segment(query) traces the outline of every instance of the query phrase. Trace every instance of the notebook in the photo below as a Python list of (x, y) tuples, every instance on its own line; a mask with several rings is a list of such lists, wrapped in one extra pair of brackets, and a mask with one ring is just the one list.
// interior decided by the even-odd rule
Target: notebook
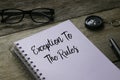
[(94, 45), (93, 44), (90, 40), (88, 40), (82, 32), (77, 28), (75, 26), (70, 20), (68, 20), (61, 23), (46, 30), (42, 31), (20, 40), (14, 42), (14, 46), (15, 45), (13, 50), (16, 54), (18, 57), (33, 75), (36, 79), (37, 80), (120, 80), (120, 70)]

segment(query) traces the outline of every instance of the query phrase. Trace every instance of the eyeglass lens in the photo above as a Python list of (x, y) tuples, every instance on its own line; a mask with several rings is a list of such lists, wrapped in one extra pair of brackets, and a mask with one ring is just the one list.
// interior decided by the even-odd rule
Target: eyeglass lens
[(31, 16), (33, 20), (34, 21), (40, 23), (50, 22), (49, 21), (49, 19), (50, 15), (46, 13), (50, 13), (50, 11), (45, 9), (34, 9), (36, 10), (32, 10), (31, 15)]
[(3, 16), (3, 20), (7, 23), (17, 23), (21, 21), (23, 17), (23, 14), (21, 10), (5, 10), (3, 14), (5, 14)]

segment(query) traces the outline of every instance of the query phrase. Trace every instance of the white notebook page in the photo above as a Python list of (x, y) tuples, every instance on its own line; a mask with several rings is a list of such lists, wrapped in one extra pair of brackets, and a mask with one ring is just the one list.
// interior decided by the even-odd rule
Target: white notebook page
[[(29, 64), (32, 60), (31, 66), (37, 74), (38, 76), (41, 72), (43, 77), (44, 76), (46, 80), (120, 80), (120, 73), (119, 69), (106, 58), (101, 51), (96, 48), (72, 23), (68, 20), (64, 22), (57, 25), (53, 27), (35, 34), (31, 36), (20, 40), (16, 42), (15, 43), (15, 44), (19, 43), (20, 44), (16, 47), (21, 47), (23, 48), (19, 49), (22, 55), (28, 55), (24, 57), (26, 58), (25, 59), (31, 58), (28, 60), (27, 60)], [(25, 50), (24, 51), (24, 52), (21, 51)], [(36, 65), (36, 67), (33, 66)]]

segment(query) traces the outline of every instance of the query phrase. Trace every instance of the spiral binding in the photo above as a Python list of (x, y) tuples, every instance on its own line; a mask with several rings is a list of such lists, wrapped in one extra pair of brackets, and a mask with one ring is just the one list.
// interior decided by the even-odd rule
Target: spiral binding
[[(21, 49), (23, 48), (20, 46), (19, 45), (21, 44), (17, 43), (16, 44), (16, 45), (19, 50), (22, 54), (20, 54), (22, 57), (27, 63), (27, 64), (36, 76), (37, 76), (38, 80), (45, 80), (46, 78), (41, 76), (44, 74), (40, 73), (39, 74), (39, 69), (34, 69), (36, 68), (36, 64), (35, 66), (33, 61), (31, 61), (30, 56), (29, 58), (27, 54), (25, 54), (25, 51)], [(32, 65), (34, 66), (31, 66)], [(38, 73), (38, 74), (37, 75), (37, 73)]]

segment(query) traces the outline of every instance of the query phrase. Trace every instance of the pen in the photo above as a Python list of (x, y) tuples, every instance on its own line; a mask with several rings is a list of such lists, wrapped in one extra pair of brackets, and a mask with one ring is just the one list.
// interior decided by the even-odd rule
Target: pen
[(119, 60), (120, 58), (120, 49), (118, 45), (112, 37), (110, 40), (109, 38), (111, 48), (112, 48), (115, 53), (116, 56)]

